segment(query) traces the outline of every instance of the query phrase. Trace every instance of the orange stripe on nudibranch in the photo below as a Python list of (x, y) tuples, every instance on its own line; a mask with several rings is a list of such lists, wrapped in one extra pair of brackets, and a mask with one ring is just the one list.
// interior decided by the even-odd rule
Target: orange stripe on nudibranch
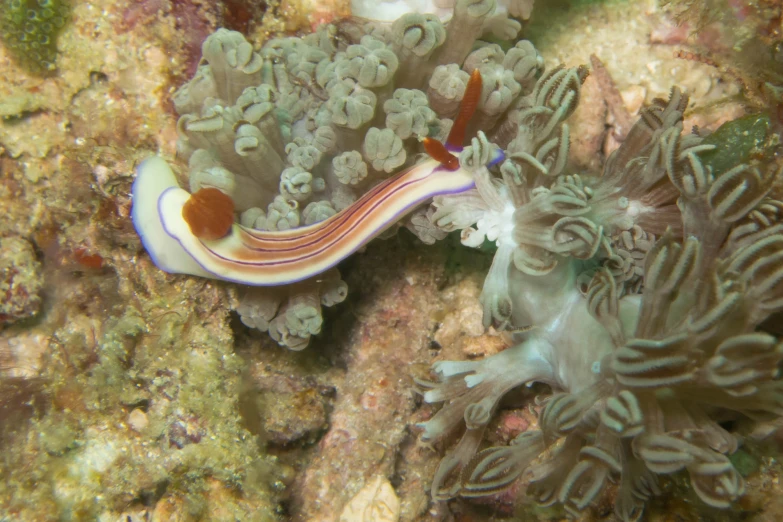
[(234, 223), (234, 203), (230, 197), (218, 189), (214, 188), (202, 188), (191, 195), (187, 202), (183, 205), (182, 216), (190, 228), (193, 235), (200, 239), (207, 240), (214, 240), (219, 239), (227, 235)]

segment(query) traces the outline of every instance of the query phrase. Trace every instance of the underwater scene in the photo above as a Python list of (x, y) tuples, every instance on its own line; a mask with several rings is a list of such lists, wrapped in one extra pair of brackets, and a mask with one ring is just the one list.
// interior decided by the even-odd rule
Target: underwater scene
[(0, 0), (0, 522), (185, 522), (776, 521), (783, 520), (783, 42), (783, 1), (773, 0)]

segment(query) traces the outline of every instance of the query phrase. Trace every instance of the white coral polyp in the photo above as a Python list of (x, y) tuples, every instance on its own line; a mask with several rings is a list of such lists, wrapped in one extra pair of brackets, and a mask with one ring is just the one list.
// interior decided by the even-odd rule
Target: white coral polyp
[(503, 242), (509, 242), (513, 243), (512, 237), (514, 206), (510, 201), (506, 201), (505, 207), (502, 212), (497, 212), (490, 210), (485, 211), (476, 222), (474, 227), (468, 227), (462, 230), (461, 239), (462, 244), (466, 246), (475, 248), (479, 247), (486, 241), (498, 242), (499, 244)]

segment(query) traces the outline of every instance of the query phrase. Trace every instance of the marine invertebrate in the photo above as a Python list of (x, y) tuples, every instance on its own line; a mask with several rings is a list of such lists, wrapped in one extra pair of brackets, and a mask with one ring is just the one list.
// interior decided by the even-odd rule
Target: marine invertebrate
[[(161, 267), (169, 271), (189, 273), (188, 265), (175, 263), (183, 250), (204, 269), (210, 276), (261, 286), (273, 286), (297, 282), (322, 273), (395, 223), (399, 217), (435, 195), (463, 191), (474, 185), (472, 176), (459, 169), (458, 159), (441, 144), (432, 138), (423, 138), (424, 149), (434, 159), (420, 163), (380, 184), (338, 215), (333, 212), (309, 226), (297, 228), (287, 227), (269, 232), (233, 224), (234, 205), (232, 199), (217, 188), (203, 187), (191, 195), (180, 189), (169, 167), (157, 157), (147, 160), (139, 169), (133, 195), (139, 200), (133, 212), (137, 227), (149, 250)], [(481, 90), (481, 76), (476, 69), (466, 89), (465, 101), (446, 141), (452, 150), (460, 150), (466, 126), (476, 108), (476, 103)], [(313, 178), (297, 166), (285, 169), (281, 176), (281, 190), (297, 202), (304, 191), (293, 186), (301, 176), (300, 184)], [(374, 143), (370, 157), (383, 161), (383, 157), (396, 156), (388, 148)], [(175, 239), (177, 243), (157, 241), (161, 231)], [(300, 158), (295, 163), (317, 163), (313, 157)], [(307, 221), (308, 209), (318, 208), (317, 202), (308, 206), (304, 213)], [(207, 243), (228, 235), (232, 236), (218, 243)], [(375, 136), (369, 139), (376, 142), (385, 138)], [(149, 203), (157, 206), (156, 210), (146, 208)], [(253, 224), (257, 223), (260, 216), (253, 215)], [(293, 151), (300, 152), (307, 147), (301, 146)]]
[[(783, 345), (771, 335), (754, 331), (759, 323), (783, 307), (783, 224), (779, 222), (778, 202), (767, 198), (774, 175), (769, 166), (745, 156), (740, 164), (719, 163), (732, 155), (716, 150), (717, 144), (694, 134), (683, 134), (682, 117), (689, 98), (677, 89), (645, 109), (621, 146), (607, 159), (602, 175), (568, 174), (565, 169), (569, 138), (567, 119), (577, 103), (584, 70), (557, 68), (543, 75), (530, 95), (518, 104), (516, 134), (506, 148), (506, 161), (490, 171), (479, 152), (492, 146), (480, 140), (472, 158), (461, 156), (461, 164), (476, 174), (476, 189), (434, 199), (433, 223), (444, 230), (462, 230), (462, 243), (472, 247), (491, 239), (498, 247), (481, 295), (485, 323), (514, 331), (515, 346), (481, 361), (439, 361), (433, 367), (435, 382), (420, 381), (425, 402), (444, 404), (432, 418), (421, 425), (424, 440), (439, 441), (465, 423), (463, 438), (444, 457), (431, 485), (433, 499), (486, 496), (505, 490), (526, 471), (530, 482), (526, 492), (542, 505), (561, 504), (574, 517), (599, 499), (610, 481), (619, 481), (614, 510), (622, 520), (637, 520), (648, 498), (659, 493), (658, 476), (687, 471), (696, 494), (708, 505), (724, 509), (744, 492), (743, 480), (727, 457), (739, 446), (736, 436), (716, 422), (715, 411), (730, 412), (738, 419), (768, 419), (783, 414), (778, 364), (783, 360)], [(483, 433), (501, 397), (514, 387), (535, 381), (550, 384), (555, 391), (539, 415), (540, 430), (525, 431), (510, 446), (479, 449)]]
[[(353, 15), (369, 19), (383, 21), (393, 21), (401, 17), (405, 14), (413, 12), (435, 14), (446, 21), (451, 15), (456, 3), (455, 0), (410, 1), (406, 0), (386, 1), (380, 3), (364, 0), (351, 0), (351, 11)], [(492, 23), (504, 18), (503, 14), (507, 13), (514, 17), (525, 20), (529, 19), (533, 8), (534, 0), (498, 0), (496, 8), (500, 16), (490, 18), (487, 23)]]
[[(301, 348), (321, 327), (320, 305), (329, 306), (345, 297), (344, 283), (337, 294), (324, 289), (334, 282), (335, 264), (412, 211), (407, 226), (429, 243), (441, 235), (417, 208), (438, 194), (464, 191), (473, 186), (473, 175), (455, 165), (465, 135), (500, 126), (510, 102), (531, 86), (541, 61), (531, 46), (516, 46), (507, 58), (497, 45), (490, 46), (493, 63), (485, 63), (486, 50), (479, 49), (465, 61), (476, 38), (482, 37), (484, 20), (495, 10), (496, 1), (459, 2), (448, 30), (467, 27), (471, 33), (448, 38), (445, 26), (434, 16), (410, 14), (399, 19), (390, 27), (368, 24), (350, 38), (334, 38), (338, 27), (326, 24), (304, 38), (273, 38), (257, 53), (241, 34), (220, 29), (203, 43), (203, 63), (193, 79), (176, 93), (173, 101), (180, 115), (178, 152), (189, 161), (190, 190), (196, 194), (205, 189), (217, 189), (230, 198), (239, 216), (220, 239), (194, 236), (191, 217), (183, 217), (183, 207), (193, 201), (160, 158), (141, 163), (134, 187), (134, 222), (155, 262), (166, 271), (217, 278), (256, 286), (295, 285), (273, 290), (250, 289), (238, 309), (246, 324), (266, 330), (286, 346)], [(429, 83), (448, 112), (438, 116), (427, 95), (428, 72), (443, 66), (437, 84)], [(461, 112), (456, 113), (472, 73), (487, 80), (473, 88)], [(450, 150), (428, 160), (424, 154), (445, 138)], [(460, 79), (455, 84), (444, 77), (452, 72)], [(500, 148), (489, 154), (498, 160)], [(330, 276), (311, 279), (330, 270)]]
[(70, 6), (68, 0), (4, 0), (0, 5), (0, 34), (6, 47), (21, 65), (37, 73), (48, 73), (54, 70), (57, 51), (56, 42), (57, 36), (67, 21), (70, 13)]

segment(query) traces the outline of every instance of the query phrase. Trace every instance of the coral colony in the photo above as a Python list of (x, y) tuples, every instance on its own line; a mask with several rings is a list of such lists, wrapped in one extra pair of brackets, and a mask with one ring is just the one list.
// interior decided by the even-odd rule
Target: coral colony
[(20, 64), (33, 72), (46, 74), (54, 71), (57, 52), (56, 40), (59, 33), (66, 23), (70, 14), (70, 3), (66, 0), (0, 0), (0, 36), (7, 48)]
[[(783, 203), (767, 197), (775, 174), (744, 156), (741, 164), (720, 165), (715, 142), (682, 130), (688, 97), (678, 89), (645, 109), (620, 148), (609, 157), (601, 174), (568, 172), (569, 117), (576, 108), (587, 69), (560, 67), (544, 72), (542, 59), (527, 40), (505, 48), (479, 40), (482, 34), (512, 40), (520, 27), (511, 19), (494, 17), (495, 0), (459, 1), (446, 25), (434, 16), (408, 13), (390, 25), (352, 22), (321, 26), (308, 36), (272, 39), (257, 54), (240, 34), (220, 29), (203, 43), (204, 60), (195, 77), (175, 94), (180, 134), (179, 151), (189, 162), (190, 193), (180, 188), (166, 162), (155, 157), (140, 164), (134, 190), (134, 224), (159, 268), (250, 285), (238, 310), (245, 324), (267, 331), (281, 344), (300, 350), (321, 327), (321, 308), (344, 300), (347, 290), (334, 265), (399, 221), (428, 243), (460, 229), (463, 244), (475, 248), (490, 240), (498, 247), (481, 295), (485, 325), (512, 331), (516, 345), (484, 360), (439, 362), (434, 366), (435, 382), (420, 382), (427, 403), (444, 403), (438, 413), (422, 425), (424, 441), (440, 441), (464, 427), (462, 438), (444, 457), (432, 483), (432, 499), (488, 496), (504, 490), (526, 471), (530, 482), (526, 493), (542, 505), (561, 504), (575, 516), (599, 499), (610, 481), (618, 484), (614, 510), (622, 520), (638, 519), (648, 498), (659, 493), (658, 477), (686, 470), (695, 493), (708, 505), (724, 509), (744, 493), (743, 480), (728, 458), (739, 440), (717, 422), (728, 418), (764, 421), (783, 414), (783, 384), (777, 379), (783, 344), (755, 327), (783, 307)], [(508, 446), (478, 450), (486, 427), (505, 392), (531, 382), (547, 383), (555, 390), (540, 412), (540, 429), (526, 431)]]

